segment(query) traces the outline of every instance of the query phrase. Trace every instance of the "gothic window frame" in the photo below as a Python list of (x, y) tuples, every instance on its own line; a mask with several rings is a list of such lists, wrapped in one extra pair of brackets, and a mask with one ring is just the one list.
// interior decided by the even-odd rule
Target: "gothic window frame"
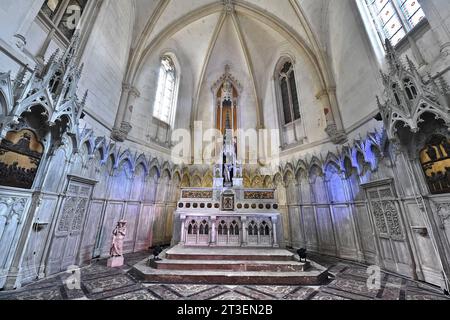
[[(427, 19), (427, 18), (420, 4), (417, 0), (357, 0), (360, 6), (360, 10), (364, 10), (365, 14), (361, 13), (363, 19), (369, 26), (367, 27), (373, 30), (371, 31), (377, 34), (379, 45), (384, 48), (385, 39), (389, 39), (394, 46), (396, 46), (403, 42), (406, 37), (412, 32), (419, 28)], [(391, 32), (389, 30), (389, 26), (394, 26), (395, 24), (399, 24), (398, 28)], [(417, 8), (410, 11), (410, 8), (417, 5)], [(388, 15), (388, 18), (384, 19), (382, 15)], [(381, 1), (381, 6), (376, 3)]]
[[(174, 126), (175, 116), (178, 101), (179, 81), (179, 67), (176, 59), (174, 55), (166, 53), (162, 55), (159, 61), (159, 68), (154, 102), (153, 105), (152, 117), (155, 119), (171, 128)], [(169, 99), (165, 98), (169, 91), (171, 91)], [(172, 88), (169, 90), (167, 85), (171, 85)], [(167, 77), (171, 75), (171, 79)], [(163, 100), (169, 100), (168, 102)]]
[[(54, 37), (65, 45), (68, 45), (76, 30), (80, 29), (84, 22), (93, 10), (98, 4), (96, 0), (54, 0), (58, 3), (53, 11), (47, 4), (53, 0), (46, 0), (45, 0), (40, 8), (38, 16), (40, 22), (49, 29), (49, 35), (53, 29), (55, 33)], [(74, 6), (78, 6), (81, 10), (78, 21), (70, 36), (64, 32), (63, 25), (65, 17), (70, 18), (77, 14), (77, 11)], [(75, 1), (85, 2), (79, 7), (80, 3), (76, 4), (72, 3)]]
[(209, 224), (206, 220), (202, 220), (200, 224), (199, 231), (199, 235), (209, 235)]
[(414, 81), (409, 77), (404, 77), (403, 82), (403, 84), (407, 98), (412, 101), (416, 99), (418, 96), (418, 92), (417, 87)]
[[(277, 91), (279, 96), (278, 103), (282, 120), (281, 123), (284, 127), (302, 120), (302, 118), (297, 77), (296, 79), (295, 65), (294, 61), (289, 57), (282, 57), (278, 63), (275, 74)], [(286, 90), (283, 90), (284, 86), (285, 85)]]
[(187, 231), (188, 235), (197, 235), (198, 233), (198, 224), (196, 220), (191, 220), (188, 224), (188, 226)]

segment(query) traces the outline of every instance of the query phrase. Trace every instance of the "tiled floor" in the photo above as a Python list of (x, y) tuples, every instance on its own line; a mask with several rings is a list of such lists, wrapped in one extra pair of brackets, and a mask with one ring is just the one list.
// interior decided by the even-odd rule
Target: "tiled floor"
[(440, 289), (429, 285), (412, 281), (393, 275), (382, 273), (380, 288), (370, 290), (367, 285), (368, 274), (365, 267), (336, 259), (322, 256), (313, 256), (313, 260), (328, 268), (331, 275), (328, 283), (319, 287), (305, 286), (277, 286), (251, 285), (239, 286), (217, 285), (153, 284), (142, 284), (131, 277), (128, 273), (132, 265), (142, 260), (150, 254), (144, 252), (125, 256), (127, 265), (122, 268), (116, 269), (106, 268), (106, 261), (100, 261), (81, 269), (81, 279), (80, 286), (72, 285), (70, 281), (74, 276), (70, 274), (61, 274), (52, 278), (37, 282), (12, 292), (0, 292), (0, 300), (61, 300), (78, 299), (145, 300), (274, 300), (372, 300), (449, 300)]

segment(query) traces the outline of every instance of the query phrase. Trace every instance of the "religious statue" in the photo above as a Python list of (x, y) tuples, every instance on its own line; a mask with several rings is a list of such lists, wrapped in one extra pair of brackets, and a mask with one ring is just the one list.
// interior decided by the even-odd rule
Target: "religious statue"
[(231, 182), (231, 165), (229, 164), (225, 164), (224, 169), (224, 174), (225, 182)]
[(110, 251), (110, 257), (107, 262), (107, 266), (112, 268), (116, 267), (120, 267), (124, 265), (123, 248), (123, 244), (126, 234), (126, 220), (119, 220), (113, 232), (113, 236), (112, 243)]
[(123, 220), (120, 220), (113, 231), (113, 236), (112, 245), (110, 251), (110, 256), (113, 257), (118, 257), (123, 255), (123, 242), (125, 238), (126, 234), (126, 224), (127, 222)]

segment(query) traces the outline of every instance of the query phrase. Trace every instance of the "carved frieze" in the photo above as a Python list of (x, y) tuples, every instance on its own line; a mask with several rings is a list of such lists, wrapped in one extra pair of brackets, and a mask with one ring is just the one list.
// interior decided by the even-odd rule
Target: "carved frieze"
[(274, 199), (274, 192), (272, 191), (245, 191), (244, 194), (244, 199), (253, 200), (267, 200)]
[(195, 199), (209, 199), (213, 197), (213, 191), (203, 191), (187, 190), (183, 190), (182, 193), (182, 198)]

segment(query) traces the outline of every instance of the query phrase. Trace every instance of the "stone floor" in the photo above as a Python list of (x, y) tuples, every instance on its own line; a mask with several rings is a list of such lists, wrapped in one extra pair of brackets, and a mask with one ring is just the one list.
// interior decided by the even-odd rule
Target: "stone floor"
[(369, 290), (366, 284), (368, 276), (366, 267), (333, 258), (313, 255), (312, 259), (329, 269), (330, 279), (328, 283), (321, 286), (275, 286), (253, 285), (238, 286), (220, 285), (201, 285), (145, 284), (139, 283), (128, 274), (130, 267), (150, 254), (148, 252), (125, 255), (126, 266), (116, 269), (106, 268), (106, 261), (99, 261), (81, 269), (80, 286), (71, 285), (69, 280), (76, 279), (76, 274), (66, 273), (44, 280), (33, 283), (18, 290), (10, 292), (0, 292), (0, 300), (96, 300), (100, 299), (123, 300), (271, 300), (416, 300), (449, 300), (440, 289), (426, 284), (412, 281), (391, 274), (381, 273), (381, 288)]

